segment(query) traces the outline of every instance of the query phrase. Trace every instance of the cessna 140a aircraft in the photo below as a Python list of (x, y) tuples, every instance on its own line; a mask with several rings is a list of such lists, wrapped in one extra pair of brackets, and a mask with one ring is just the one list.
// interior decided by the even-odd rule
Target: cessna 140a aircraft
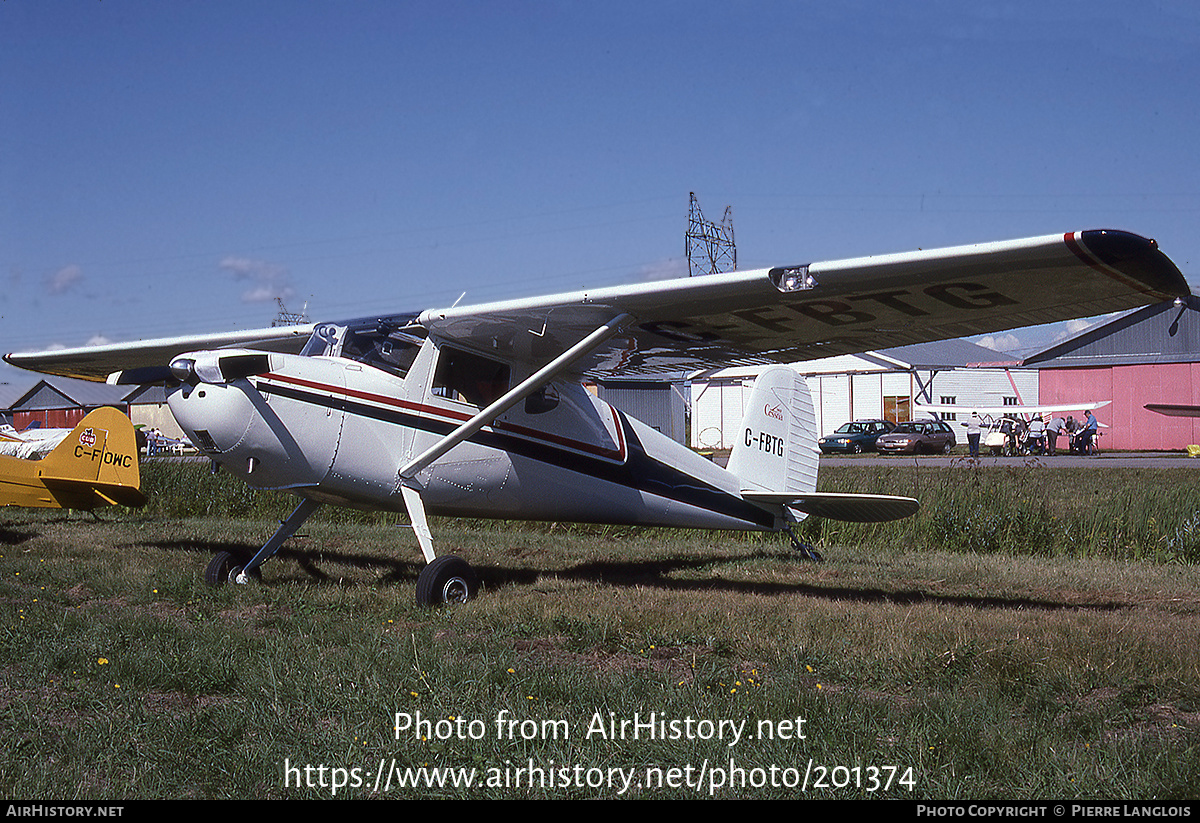
[(878, 522), (913, 514), (918, 502), (905, 497), (815, 493), (818, 458), (812, 403), (802, 377), (785, 366), (770, 368), (757, 380), (728, 468), (724, 469), (596, 398), (582, 384), (588, 379), (757, 363), (786, 363), (1102, 314), (1186, 296), (1185, 278), (1152, 240), (1119, 231), (1095, 230), (954, 248), (726, 273), (550, 296), (305, 326), (5, 356), (9, 363), (45, 373), (132, 383), (167, 381), (171, 411), (192, 442), (223, 468), (255, 487), (292, 490), (302, 502), (244, 566), (222, 552), (205, 574), (209, 582), (246, 582), (316, 508), (326, 503), (406, 511), (427, 564), (418, 578), (417, 600), (426, 605), (469, 598), (477, 579), (464, 559), (436, 554), (426, 515), (659, 525), (695, 528), (787, 531), (805, 515)]

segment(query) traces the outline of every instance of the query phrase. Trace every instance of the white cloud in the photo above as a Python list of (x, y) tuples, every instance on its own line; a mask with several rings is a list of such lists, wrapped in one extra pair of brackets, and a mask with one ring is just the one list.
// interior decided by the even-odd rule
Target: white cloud
[(1063, 330), (1055, 336), (1055, 341), (1061, 340), (1078, 335), (1089, 329), (1106, 323), (1118, 316), (1120, 312), (1104, 315), (1099, 317), (1075, 319), (1067, 321), (1063, 324)]
[(77, 265), (71, 264), (47, 275), (45, 279), (46, 287), (50, 295), (60, 295), (65, 294), (78, 285), (83, 279), (82, 269)]
[(1014, 334), (1002, 334), (1000, 335), (990, 335), (983, 337), (976, 341), (977, 345), (1000, 352), (1009, 352), (1014, 351), (1020, 348), (1020, 340)]
[(220, 268), (232, 273), (236, 281), (249, 281), (249, 287), (242, 294), (242, 302), (253, 303), (273, 301), (277, 298), (288, 298), (296, 293), (290, 282), (290, 274), (285, 267), (265, 261), (246, 258), (228, 257), (219, 262)]
[(647, 282), (684, 277), (688, 276), (688, 267), (686, 258), (669, 258), (645, 265), (640, 269), (640, 281)]
[(1094, 321), (1087, 319), (1075, 319), (1066, 322), (1064, 326), (1065, 333), (1064, 336), (1072, 336), (1082, 332), (1094, 325)]

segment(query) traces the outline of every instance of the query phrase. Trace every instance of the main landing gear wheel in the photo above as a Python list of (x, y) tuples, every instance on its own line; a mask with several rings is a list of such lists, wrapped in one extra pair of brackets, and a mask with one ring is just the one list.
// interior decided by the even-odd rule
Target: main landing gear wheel
[(477, 577), (468, 563), (461, 558), (453, 555), (443, 555), (428, 563), (419, 575), (416, 590), (416, 599), (419, 606), (432, 607), (450, 603), (463, 603), (475, 596), (478, 586)]
[[(240, 582), (236, 579), (243, 571), (242, 567), (232, 553), (226, 551), (222, 551), (217, 553), (207, 567), (205, 573), (205, 583), (212, 587), (217, 587), (230, 582)], [(249, 578), (256, 580), (262, 579), (259, 569), (255, 569), (248, 574)]]

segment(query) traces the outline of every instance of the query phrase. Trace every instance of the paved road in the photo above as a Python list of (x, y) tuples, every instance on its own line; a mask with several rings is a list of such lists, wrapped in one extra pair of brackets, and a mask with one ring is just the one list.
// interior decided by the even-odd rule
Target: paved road
[(915, 465), (970, 467), (977, 466), (988, 467), (1036, 465), (1052, 468), (1165, 468), (1200, 469), (1200, 458), (1191, 458), (1182, 453), (1149, 453), (1103, 453), (1092, 456), (1061, 454), (1051, 457), (1007, 457), (981, 456), (977, 463), (963, 454), (940, 456), (863, 455), (851, 457), (823, 455), (820, 461), (821, 466)]

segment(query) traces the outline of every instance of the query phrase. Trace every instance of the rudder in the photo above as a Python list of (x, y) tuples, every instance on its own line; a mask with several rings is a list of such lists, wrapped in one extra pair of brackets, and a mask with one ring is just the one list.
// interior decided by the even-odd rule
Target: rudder
[(814, 406), (805, 378), (789, 366), (773, 366), (764, 370), (756, 380), (744, 413), (739, 435), (732, 450), (727, 468), (738, 478), (743, 492), (808, 494), (816, 489), (819, 457)]
[[(40, 461), (40, 476), (48, 487), (56, 487), (75, 496), (94, 499), (94, 505), (118, 504), (128, 506), (142, 506), (146, 499), (140, 491), (140, 472), (135, 434), (131, 421), (123, 412), (111, 407), (103, 407), (90, 412), (55, 449)], [(72, 507), (89, 508), (76, 502)]]

